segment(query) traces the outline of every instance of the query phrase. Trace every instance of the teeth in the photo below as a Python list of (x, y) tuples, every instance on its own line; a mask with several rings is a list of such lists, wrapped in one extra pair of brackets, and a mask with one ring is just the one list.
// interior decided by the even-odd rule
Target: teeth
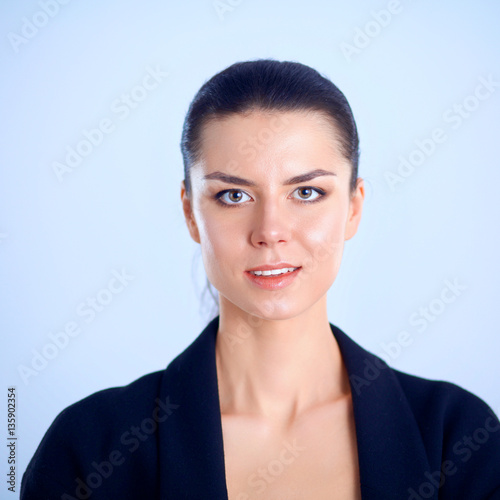
[(259, 276), (263, 275), (264, 276), (278, 275), (283, 274), (288, 272), (292, 272), (298, 268), (284, 268), (282, 269), (271, 270), (261, 271), (251, 271), (252, 274)]

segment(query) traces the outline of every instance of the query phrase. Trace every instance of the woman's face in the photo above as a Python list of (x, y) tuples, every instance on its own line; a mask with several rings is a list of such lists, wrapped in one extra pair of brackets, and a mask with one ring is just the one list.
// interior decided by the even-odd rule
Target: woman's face
[[(363, 181), (359, 178), (354, 194), (349, 189), (351, 167), (340, 151), (334, 126), (322, 113), (301, 111), (273, 112), (254, 111), (248, 114), (238, 114), (208, 122), (202, 132), (201, 161), (191, 168), (190, 176), (192, 190), (190, 196), (186, 195), (184, 181), (180, 185), (185, 217), (192, 238), (201, 245), (201, 252), (208, 279), (219, 292), (220, 306), (236, 308), (265, 319), (284, 319), (297, 316), (322, 300), (326, 302), (326, 294), (336, 278), (342, 257), (344, 242), (355, 234), (359, 223), (364, 195)], [(267, 266), (300, 268), (290, 274), (270, 278), (253, 276), (249, 271)]]

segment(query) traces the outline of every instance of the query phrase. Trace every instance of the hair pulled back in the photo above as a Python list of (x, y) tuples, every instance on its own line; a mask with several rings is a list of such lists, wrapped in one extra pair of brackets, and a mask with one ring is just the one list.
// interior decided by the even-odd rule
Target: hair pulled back
[(328, 79), (312, 68), (301, 63), (268, 59), (259, 59), (254, 61), (238, 62), (218, 73), (202, 85), (191, 103), (185, 118), (182, 133), (181, 145), (184, 167), (184, 179), (187, 195), (191, 193), (190, 168), (201, 159), (201, 133), (203, 128), (211, 119), (222, 118), (239, 113), (244, 113), (255, 110), (270, 111), (318, 111), (330, 118), (335, 126), (341, 152), (351, 165), (350, 190), (354, 190), (358, 173), (359, 151), (359, 142), (356, 124), (349, 104), (343, 93)]

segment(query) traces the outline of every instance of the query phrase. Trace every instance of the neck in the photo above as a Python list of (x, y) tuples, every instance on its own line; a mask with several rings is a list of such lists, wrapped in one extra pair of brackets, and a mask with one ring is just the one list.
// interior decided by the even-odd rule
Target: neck
[(289, 422), (307, 410), (319, 405), (333, 402), (348, 395), (350, 391), (347, 374), (345, 370), (339, 348), (330, 327), (327, 316), (326, 297), (304, 313), (289, 319), (279, 320), (262, 319), (247, 313), (224, 300), (220, 303), (219, 326), (216, 342), (216, 359), (221, 409), (222, 414), (243, 414), (267, 417)]

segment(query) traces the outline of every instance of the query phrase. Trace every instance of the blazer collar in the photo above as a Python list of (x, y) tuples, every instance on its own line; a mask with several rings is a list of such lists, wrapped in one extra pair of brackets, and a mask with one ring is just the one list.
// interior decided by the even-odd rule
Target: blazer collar
[(362, 348), (337, 327), (329, 323), (339, 346), (349, 377), (351, 388), (357, 440), (362, 498), (373, 500), (405, 499), (410, 497), (409, 489), (421, 483), (425, 477), (424, 472), (430, 470), (430, 466), (417, 422), (394, 370), (387, 365), (383, 360)]
[[(160, 390), (160, 403), (171, 404), (174, 409), (164, 423), (159, 424), (159, 461), (161, 498), (213, 498), (219, 500), (227, 500), (222, 428), (215, 357), (215, 343), (220, 317), (216, 316), (190, 345), (170, 363), (164, 373)], [(393, 370), (380, 359), (362, 348), (337, 327), (330, 323), (333, 334), (339, 346), (350, 380), (356, 429), (362, 500), (383, 500), (408, 498), (410, 486), (421, 483), (425, 471), (430, 469), (418, 427), (410, 407)]]

